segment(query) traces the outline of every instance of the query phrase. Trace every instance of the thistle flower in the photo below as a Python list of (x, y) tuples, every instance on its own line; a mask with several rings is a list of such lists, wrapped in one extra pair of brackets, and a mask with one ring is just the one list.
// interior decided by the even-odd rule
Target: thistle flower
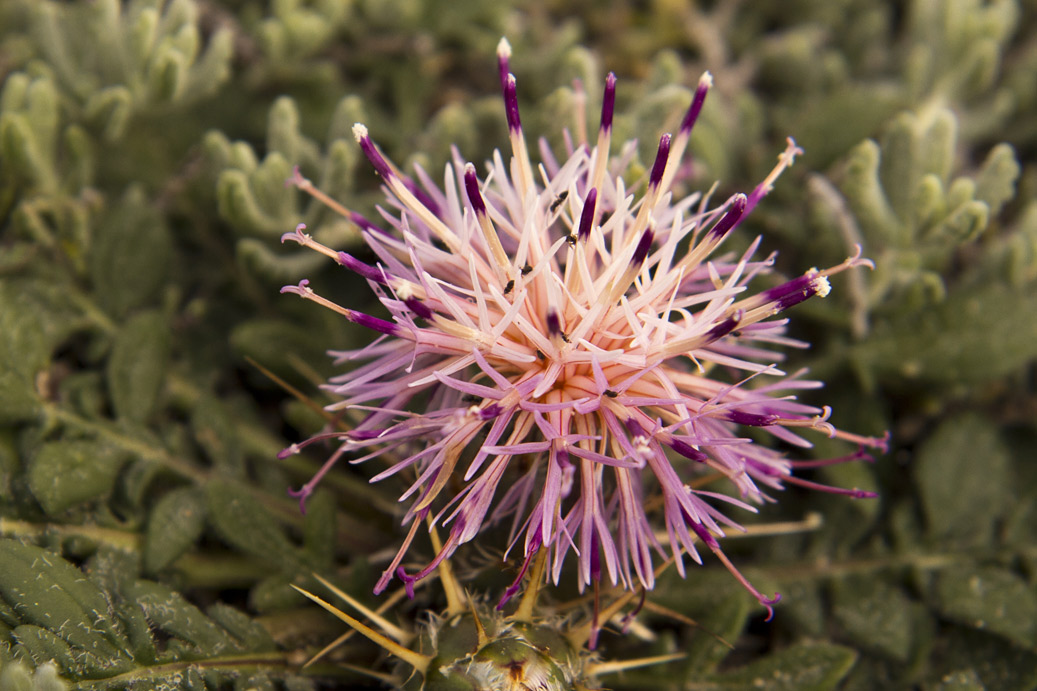
[[(630, 141), (610, 156), (616, 77), (608, 74), (596, 144), (568, 141), (563, 161), (541, 140), (539, 165), (533, 166), (522, 129), (508, 43), (502, 39), (498, 60), (510, 139), (510, 160), (497, 151), (481, 170), (455, 153), (441, 188), (419, 167), (413, 181), (386, 160), (361, 123), (353, 127), (357, 141), (384, 184), (388, 203), (378, 224), (328, 199), (297, 173), (292, 182), (356, 222), (378, 263), (369, 264), (318, 243), (300, 227), (282, 237), (323, 253), (366, 279), (391, 318), (380, 318), (331, 302), (304, 282), (281, 290), (312, 300), (379, 334), (365, 349), (333, 353), (341, 363), (361, 363), (325, 387), (341, 399), (328, 409), (363, 411), (363, 419), (349, 431), (329, 430), (282, 452), (286, 456), (313, 442), (332, 440), (338, 448), (317, 475), (296, 493), (302, 503), (334, 462), (393, 459), (372, 481), (400, 475), (411, 482), (402, 495), (410, 531), (376, 587), (381, 592), (395, 574), (408, 584), (425, 576), (488, 523), (511, 518), (510, 550), (518, 548), (524, 564), (511, 596), (534, 556), (546, 551), (549, 577), (557, 583), (568, 553), (575, 553), (580, 589), (603, 578), (622, 587), (654, 586), (653, 557), (672, 555), (684, 575), (683, 552), (699, 563), (700, 541), (768, 608), (779, 599), (758, 592), (727, 559), (718, 540), (739, 525), (724, 512), (729, 506), (752, 511), (788, 482), (864, 498), (872, 493), (821, 486), (793, 474), (801, 468), (866, 458), (864, 447), (883, 447), (886, 441), (839, 431), (826, 421), (830, 412), (796, 401), (795, 392), (821, 385), (776, 368), (783, 356), (773, 348), (806, 345), (785, 337), (785, 309), (830, 292), (829, 276), (868, 263), (858, 253), (833, 268), (817, 270), (753, 294), (748, 283), (772, 269), (774, 256), (754, 260), (759, 238), (742, 255), (714, 255), (724, 240), (754, 208), (800, 151), (791, 140), (769, 176), (748, 194), (736, 194), (712, 209), (707, 194), (673, 199), (669, 189), (712, 81), (704, 74), (676, 135), (663, 134), (647, 180), (627, 180), (636, 147)], [(840, 437), (860, 446), (851, 456), (823, 461), (794, 461), (740, 431), (756, 427), (788, 447), (810, 447), (806, 432)], [(399, 566), (422, 522), (449, 527), (449, 536), (428, 565), (412, 575)], [(726, 479), (725, 492), (702, 489), (706, 477)]]

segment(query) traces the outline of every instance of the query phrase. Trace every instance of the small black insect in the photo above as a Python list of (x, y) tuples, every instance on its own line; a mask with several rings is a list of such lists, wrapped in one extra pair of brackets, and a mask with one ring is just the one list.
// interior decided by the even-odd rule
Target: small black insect
[(521, 270), (521, 274), (523, 277), (529, 274), (533, 269), (531, 265), (527, 263), (528, 264), (525, 264)]
[(549, 207), (549, 211), (553, 213), (557, 210), (566, 199), (568, 195), (568, 190), (561, 192), (554, 200)]
[(610, 398), (617, 398), (619, 394), (611, 389), (607, 389), (604, 391), (604, 395)]
[(505, 286), (503, 293), (506, 297), (514, 288), (515, 281), (512, 279), (507, 282)]

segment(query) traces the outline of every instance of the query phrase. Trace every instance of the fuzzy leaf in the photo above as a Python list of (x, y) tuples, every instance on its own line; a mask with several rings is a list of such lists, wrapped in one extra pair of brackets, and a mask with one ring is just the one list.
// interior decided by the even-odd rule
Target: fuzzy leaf
[(4, 664), (0, 661), (0, 691), (68, 691), (69, 687), (67, 683), (60, 678), (57, 665), (51, 661), (38, 666), (33, 674), (20, 661), (12, 664)]
[(6, 368), (6, 363), (0, 365), (0, 424), (10, 424), (29, 421), (35, 418), (40, 408), (40, 402), (31, 382), (22, 374)]
[(851, 640), (863, 646), (879, 652), (886, 657), (904, 663), (911, 651), (913, 635), (910, 602), (902, 590), (872, 577), (846, 579), (835, 583), (833, 587), (834, 616)]
[(318, 490), (308, 499), (307, 510), (304, 520), (304, 547), (309, 557), (309, 561), (323, 569), (331, 570), (333, 566), (336, 532), (336, 507), (333, 495), (329, 492)]
[(158, 405), (159, 396), (164, 385), (171, 347), (171, 335), (165, 318), (157, 312), (144, 312), (132, 318), (117, 334), (107, 365), (107, 379), (113, 407), (118, 417), (137, 422), (144, 422), (153, 414)]
[(921, 496), (921, 502), (930, 532), (935, 535), (985, 540), (989, 535), (993, 524), (1011, 502), (1007, 452), (999, 438), (997, 430), (989, 421), (975, 414), (964, 414), (947, 420), (938, 427), (918, 452), (915, 464), (915, 474)]
[(899, 234), (900, 224), (893, 209), (886, 197), (879, 179), (879, 164), (882, 154), (878, 144), (871, 140), (866, 140), (853, 149), (849, 156), (842, 190), (863, 232), (869, 237), (878, 239), (882, 244), (900, 242)]
[(195, 439), (204, 450), (215, 468), (229, 477), (241, 479), (245, 473), (243, 452), (233, 420), (225, 405), (215, 397), (206, 396), (194, 406), (191, 417), (191, 428)]
[(744, 627), (751, 612), (750, 600), (741, 593), (731, 593), (725, 597), (719, 598), (715, 601), (706, 613), (697, 619), (702, 632), (695, 635), (695, 644), (689, 647), (687, 658), (684, 663), (687, 669), (698, 675), (704, 670), (712, 670), (732, 652), (729, 647), (706, 632), (714, 634), (729, 642), (735, 640)]
[(242, 238), (235, 246), (238, 261), (250, 273), (276, 283), (295, 283), (305, 276), (313, 274), (326, 264), (326, 258), (318, 254), (307, 251), (286, 252), (280, 248), (271, 249), (268, 244), (255, 238)]
[(61, 441), (43, 444), (29, 464), (28, 483), (33, 494), (47, 513), (53, 515), (79, 503), (105, 495), (112, 489), (119, 469), (126, 459), (125, 455), (106, 444), (94, 441)]
[(267, 652), (276, 650), (277, 646), (267, 629), (235, 608), (221, 602), (218, 602), (207, 610), (208, 616), (232, 635), (239, 643), (240, 648), (254, 652)]
[(941, 680), (954, 672), (964, 672), (970, 676), (977, 676), (985, 689), (993, 689), (1009, 691), (1027, 691), (1037, 687), (1037, 654), (1013, 646), (1004, 638), (973, 629), (955, 628), (945, 633), (939, 663), (932, 669), (937, 680)]
[(296, 547), (289, 541), (280, 525), (267, 509), (252, 494), (235, 484), (227, 482), (212, 482), (207, 486), (208, 510), (211, 522), (224, 541), (247, 554), (258, 557), (279, 570), (293, 572), (300, 567), (299, 553)]
[(938, 691), (987, 691), (978, 674), (973, 670), (968, 670), (959, 670), (946, 675), (935, 688)]
[(15, 629), (15, 635), (34, 655), (38, 663), (57, 658), (67, 674), (78, 676), (118, 673), (129, 668), (130, 660), (123, 652), (123, 641), (107, 619), (108, 606), (103, 594), (77, 569), (56, 555), (39, 548), (4, 540), (0, 544), (0, 561), (5, 565), (0, 574), (0, 595), (26, 623)]
[(999, 144), (992, 149), (983, 164), (976, 181), (976, 198), (987, 205), (992, 216), (997, 216), (1004, 204), (1013, 198), (1016, 192), (1016, 182), (1020, 173), (1020, 166), (1016, 158), (1014, 149), (1009, 144)]
[(178, 593), (158, 583), (140, 580), (126, 590), (125, 596), (140, 607), (153, 627), (188, 644), (186, 652), (208, 656), (216, 655), (236, 649), (236, 645), (227, 632), (207, 617), (196, 607), (187, 601)]
[(758, 689), (762, 691), (804, 691), (834, 689), (854, 664), (857, 655), (853, 650), (841, 646), (822, 644), (802, 644), (785, 649), (738, 669), (707, 677), (707, 681), (695, 684), (695, 688), (713, 690)]
[(313, 343), (304, 329), (285, 320), (255, 318), (237, 325), (231, 333), (230, 342), (235, 353), (242, 358), (249, 357), (281, 376), (293, 377), (297, 376), (292, 360), (292, 356), (311, 362), (320, 363), (324, 355), (320, 347)]
[(196, 487), (183, 487), (168, 493), (160, 499), (150, 514), (144, 544), (144, 569), (150, 573), (160, 571), (177, 559), (193, 545), (201, 535), (205, 527), (206, 506), (204, 494)]
[(0, 341), (0, 371), (6, 370), (18, 373), (28, 381), (33, 381), (38, 372), (49, 363), (53, 351), (76, 327), (76, 312), (70, 307), (67, 294), (63, 292), (62, 287), (40, 281), (5, 280), (0, 285)]
[(89, 121), (97, 122), (103, 124), (105, 139), (110, 142), (120, 139), (125, 133), (133, 113), (133, 96), (130, 90), (122, 85), (114, 85), (94, 92), (84, 106), (84, 112)]
[(1037, 596), (1031, 584), (1007, 570), (993, 567), (982, 568), (951, 569), (940, 573), (936, 587), (939, 610), (946, 617), (977, 628), (1002, 635), (1023, 647), (1037, 647)]
[(166, 284), (173, 248), (172, 239), (163, 218), (145, 196), (140, 187), (134, 187), (124, 195), (114, 210), (98, 223), (90, 252), (90, 275), (102, 305), (113, 314), (121, 317), (133, 309), (147, 304), (155, 299)]
[(896, 387), (910, 386), (917, 389), (918, 382), (963, 386), (994, 380), (1020, 368), (1037, 356), (1037, 321), (1031, 317), (1037, 312), (1037, 287), (1033, 283), (1016, 288), (1004, 282), (989, 281), (977, 286), (963, 286), (950, 293), (944, 301), (922, 313), (906, 312), (878, 327), (870, 338), (852, 349), (860, 371), (877, 373)]
[(67, 674), (71, 676), (81, 676), (84, 671), (73, 653), (71, 646), (66, 642), (46, 629), (33, 625), (20, 625), (13, 630), (13, 636), (19, 645), (27, 652), (29, 657), (34, 663), (39, 664), (48, 661), (53, 661)]

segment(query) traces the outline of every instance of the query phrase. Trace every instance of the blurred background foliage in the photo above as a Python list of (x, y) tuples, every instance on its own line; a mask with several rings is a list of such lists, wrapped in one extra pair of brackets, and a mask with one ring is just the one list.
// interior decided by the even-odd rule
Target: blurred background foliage
[[(832, 404), (840, 428), (892, 433), (892, 452), (873, 463), (819, 470), (820, 481), (878, 490), (882, 499), (868, 502), (790, 490), (758, 522), (805, 521), (812, 530), (729, 542), (729, 551), (763, 589), (785, 594), (772, 623), (716, 564), (664, 578), (632, 633), (603, 637), (601, 653), (610, 660), (685, 650), (685, 661), (606, 677), (609, 688), (712, 689), (1029, 689), (1037, 686), (1037, 54), (1037, 3), (1032, 0), (765, 0), (566, 2), (446, 0), (91, 0), (1, 0), (0, 28), (0, 689), (304, 689), (379, 686), (363, 672), (390, 669), (373, 646), (353, 640), (306, 670), (300, 664), (343, 629), (287, 586), (316, 588), (315, 572), (373, 607), (372, 586), (399, 534), (393, 483), (369, 486), (370, 467), (343, 468), (329, 476), (303, 516), (286, 493), (318, 469), (323, 452), (277, 460), (277, 451), (325, 424), (317, 409), (285, 393), (268, 372), (325, 404), (316, 385), (334, 370), (324, 350), (350, 348), (368, 339), (328, 313), (278, 295), (280, 285), (307, 277), (339, 295), (367, 295), (361, 281), (277, 241), (303, 220), (323, 242), (346, 249), (358, 242), (354, 227), (284, 184), (294, 167), (349, 207), (371, 215), (381, 195), (348, 130), (359, 119), (394, 160), (439, 174), (454, 144), (471, 161), (507, 141), (493, 52), (501, 35), (510, 39), (526, 131), (560, 142), (560, 122), (575, 128), (573, 79), (582, 80), (593, 119), (607, 69), (619, 75), (616, 133), (651, 146), (661, 130), (675, 128), (701, 71), (711, 70), (716, 85), (693, 135), (687, 192), (719, 182), (720, 193), (751, 190), (791, 135), (807, 152), (743, 226), (741, 243), (760, 233), (787, 274), (840, 261), (859, 242), (876, 271), (838, 277), (832, 297), (797, 309), (792, 328), (814, 346), (792, 359), (829, 383), (815, 402)], [(474, 592), (498, 592), (514, 573), (474, 547), (458, 560)], [(443, 603), (427, 588), (389, 613), (413, 630)], [(661, 614), (661, 606), (697, 620), (697, 629)], [(817, 454), (846, 452), (825, 442)]]

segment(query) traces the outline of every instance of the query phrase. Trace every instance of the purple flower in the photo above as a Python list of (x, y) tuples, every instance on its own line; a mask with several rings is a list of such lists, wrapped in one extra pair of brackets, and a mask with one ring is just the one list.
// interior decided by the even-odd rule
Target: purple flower
[[(498, 55), (511, 146), (510, 159), (498, 152), (480, 169), (456, 155), (439, 188), (419, 167), (416, 182), (402, 175), (381, 153), (362, 124), (353, 129), (358, 142), (382, 180), (389, 201), (380, 226), (336, 204), (335, 208), (357, 223), (377, 261), (373, 266), (319, 244), (299, 228), (283, 237), (323, 253), (368, 281), (392, 321), (339, 306), (317, 295), (306, 282), (283, 289), (324, 305), (379, 335), (367, 348), (335, 354), (341, 362), (360, 363), (326, 386), (342, 400), (328, 408), (362, 410), (364, 417), (350, 432), (330, 431), (284, 450), (287, 455), (316, 440), (334, 440), (338, 449), (317, 476), (295, 494), (303, 502), (323, 475), (341, 457), (355, 464), (377, 458), (389, 464), (372, 481), (399, 475), (411, 481), (399, 500), (408, 504), (409, 535), (378, 583), (379, 591), (397, 574), (408, 584), (426, 575), (489, 522), (511, 520), (511, 549), (520, 551), (524, 570), (536, 553), (547, 549), (550, 578), (557, 582), (567, 555), (575, 554), (580, 588), (602, 578), (625, 587), (654, 585), (653, 558), (673, 555), (683, 575), (682, 551), (699, 561), (698, 547), (705, 544), (767, 608), (776, 601), (755, 590), (725, 557), (718, 540), (740, 526), (725, 514), (729, 507), (751, 510), (789, 482), (863, 498), (871, 493), (820, 486), (793, 475), (798, 462), (744, 435), (743, 427), (762, 429), (785, 446), (809, 447), (812, 432), (845, 439), (861, 447), (884, 447), (885, 440), (841, 432), (827, 422), (828, 411), (797, 402), (795, 392), (821, 385), (777, 369), (781, 346), (805, 346), (785, 336), (784, 309), (830, 291), (828, 276), (868, 262), (857, 255), (830, 269), (810, 271), (776, 287), (750, 294), (750, 280), (769, 271), (774, 258), (754, 259), (759, 239), (742, 255), (714, 254), (800, 151), (791, 140), (770, 175), (747, 195), (738, 193), (714, 208), (702, 194), (673, 200), (670, 188), (712, 80), (705, 74), (676, 136), (663, 135), (647, 180), (626, 179), (635, 150), (631, 141), (609, 156), (616, 78), (608, 76), (596, 145), (570, 143), (562, 161), (541, 141), (539, 165), (533, 166), (522, 130), (508, 44), (502, 40)], [(409, 576), (400, 564), (420, 525), (427, 520), (449, 527), (449, 537), (430, 565)], [(804, 462), (807, 467), (868, 457), (861, 451), (845, 458)], [(714, 492), (699, 487), (706, 476), (723, 478)], [(297, 174), (295, 184), (319, 197), (309, 182)]]

